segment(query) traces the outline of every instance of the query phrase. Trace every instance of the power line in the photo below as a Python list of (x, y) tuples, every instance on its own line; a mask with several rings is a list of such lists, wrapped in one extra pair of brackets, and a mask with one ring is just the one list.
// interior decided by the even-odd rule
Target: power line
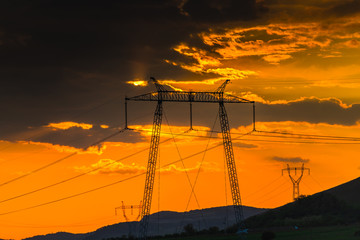
[[(0, 187), (16, 181), (21, 179), (38, 172), (52, 166), (61, 162), (65, 160), (78, 154), (78, 152), (75, 152), (56, 160), (39, 168), (33, 170), (20, 176), (7, 181), (0, 184)], [(90, 145), (83, 149), (87, 149), (90, 147), (95, 146), (106, 140), (107, 140), (123, 132), (128, 129), (122, 129)]]
[[(101, 166), (88, 171), (69, 178), (63, 180), (37, 189), (18, 195), (7, 199), (1, 200), (0, 199), (0, 203), (8, 202), (9, 201), (22, 197), (36, 193), (56, 186), (70, 181), (81, 177), (93, 172), (95, 172), (101, 169), (111, 165), (118, 162), (122, 161), (126, 159), (134, 156), (138, 154), (148, 150), (148, 148), (145, 148), (141, 150), (131, 154), (119, 159)], [(172, 139), (168, 139), (163, 141), (160, 143), (164, 143), (171, 140)]]
[(179, 157), (181, 161), (183, 167), (189, 184), (192, 192), (190, 193), (193, 193), (197, 204), (199, 208), (201, 208), (198, 200), (196, 195), (194, 191), (193, 184), (192, 184), (188, 173), (186, 169), (186, 167), (183, 161), (182, 162), (182, 157), (180, 153), (180, 151), (170, 128), (170, 126), (167, 118), (165, 113), (164, 112), (164, 116), (170, 131), (176, 149)]
[(343, 136), (325, 135), (307, 134), (292, 133), (286, 132), (269, 131), (265, 131), (257, 130), (255, 132), (265, 133), (269, 133), (281, 135), (290, 135), (297, 136), (302, 137), (300, 136), (309, 137), (327, 138), (334, 139), (338, 139), (356, 141), (360, 141), (360, 138), (356, 137), (347, 137)]
[(245, 199), (250, 197), (251, 196), (255, 195), (260, 192), (261, 192), (265, 189), (269, 187), (279, 180), (280, 178), (281, 180), (282, 176), (279, 176), (278, 178), (271, 182), (259, 189), (258, 189), (255, 191), (251, 193), (246, 196), (245, 195)]
[[(197, 197), (196, 197), (195, 193), (195, 189), (202, 165), (205, 158), (206, 153), (211, 139), (211, 133), (204, 151), (200, 165), (196, 175), (194, 183), (191, 187), (191, 192), (186, 205), (185, 211), (187, 211), (188, 207), (189, 207), (192, 196), (193, 195), (199, 207), (200, 208)], [(205, 226), (208, 226), (208, 224), (205, 219), (203, 212), (204, 211), (200, 211), (202, 219), (204, 222)], [(215, 125), (217, 121), (218, 115), (217, 113), (213, 126), (213, 130), (215, 127)], [(181, 227), (184, 221), (185, 215), (182, 218), (180, 225), (180, 227)]]
[(336, 138), (332, 138), (314, 137), (303, 137), (295, 136), (289, 135), (291, 136), (278, 135), (274, 135), (260, 134), (256, 134), (253, 136), (257, 136), (271, 138), (277, 138), (294, 139), (311, 140), (329, 141), (338, 141), (353, 142), (360, 142), (360, 140), (352, 140)]
[[(289, 141), (273, 140), (255, 139), (241, 139), (244, 141), (264, 142), (271, 143), (282, 143), (305, 144), (321, 144), (338, 145), (336, 144), (343, 145), (348, 145), (346, 144), (353, 145), (360, 144), (360, 142), (325, 142), (321, 142), (311, 141), (313, 142), (307, 141)], [(253, 135), (251, 136), (255, 136), (257, 135)]]
[[(63, 201), (69, 199), (73, 198), (93, 192), (112, 186), (121, 183), (141, 176), (146, 174), (146, 172), (141, 173), (118, 181), (108, 184), (95, 188), (82, 192), (65, 197), (58, 199), (39, 204), (28, 207), (23, 208), (6, 212), (0, 213), (0, 216), (6, 215), (10, 214), (24, 211), (44, 206)], [(207, 150), (203, 150), (183, 158), (164, 165), (160, 168), (164, 168), (184, 160), (189, 159), (207, 151), (214, 149), (222, 145), (222, 142), (208, 148)], [(244, 136), (252, 133), (252, 131), (242, 135)], [(238, 137), (237, 139), (241, 137), (243, 136)]]
[(140, 173), (142, 174), (135, 175), (128, 178), (123, 179), (119, 181), (114, 182), (110, 184), (105, 185), (89, 190), (76, 194), (65, 197), (51, 201), (36, 205), (20, 209), (6, 212), (4, 213), (0, 213), (0, 216), (6, 215), (23, 211), (32, 209), (51, 204), (69, 199), (80, 196), (86, 194), (102, 189), (127, 181), (145, 174), (146, 173)]
[[(253, 139), (243, 139), (241, 140), (253, 141), (270, 142), (268, 143), (275, 142), (293, 143), (324, 144), (360, 144), (360, 137), (358, 141), (356, 138), (354, 138), (338, 137), (337, 139), (333, 138), (324, 138), (327, 137), (321, 138), (313, 138), (307, 137), (309, 138), (299, 137), (292, 137), (268, 135), (253, 134), (250, 136), (257, 137), (268, 137), (277, 138), (296, 139), (300, 139), (305, 140), (303, 141), (287, 141), (273, 140), (257, 139), (259, 140)], [(194, 137), (205, 138), (209, 138), (209, 136), (205, 136), (189, 134), (182, 134), (183, 136)], [(195, 130), (199, 132), (212, 133), (222, 133), (218, 131), (203, 130)], [(132, 130), (137, 131), (151, 132), (151, 130), (137, 129), (133, 129), (129, 128)], [(231, 133), (231, 135), (243, 135), (243, 133)], [(210, 136), (210, 138), (222, 139), (220, 138), (222, 137), (214, 136)], [(335, 140), (340, 141), (346, 141), (344, 142), (330, 142)], [(162, 132), (162, 134), (170, 134), (172, 133), (166, 132)], [(320, 141), (305, 141), (306, 140), (322, 140)], [(173, 133), (173, 135), (178, 135), (175, 133)], [(260, 132), (258, 131), (253, 131), (256, 132)]]
[[(103, 106), (112, 102), (122, 96), (118, 96), (104, 102), (89, 109), (85, 111), (72, 116), (70, 119), (77, 119), (79, 117), (92, 111)], [(30, 141), (32, 139), (42, 135), (42, 133), (37, 133), (21, 141)], [(9, 145), (5, 146), (2, 148), (0, 148), (0, 151), (4, 150), (12, 146), (10, 143)], [(43, 127), (44, 126), (41, 126), (37, 128), (39, 129)], [(37, 129), (36, 127), (35, 129)]]
[(24, 174), (20, 176), (7, 181), (0, 184), (0, 188), (1, 187), (8, 184), (16, 181), (33, 174), (49, 167), (56, 164), (61, 162), (71, 157), (76, 155), (78, 153), (76, 152), (73, 153), (68, 155), (62, 158), (56, 160), (48, 164), (36, 169)]
[[(95, 172), (99, 170), (115, 163), (119, 162), (143, 152), (148, 150), (148, 148), (145, 148), (141, 150), (132, 154), (128, 155), (113, 162), (110, 162), (106, 164), (96, 168), (72, 177), (68, 178), (52, 184), (43, 187), (12, 197), (2, 200), (0, 200), (0, 204), (6, 202), (23, 197), (29, 195), (48, 189), (76, 179), (86, 175), (90, 173)], [(159, 143), (161, 144), (169, 141), (173, 138), (169, 138)], [(183, 134), (175, 134), (179, 136), (180, 136), (186, 133), (185, 131)], [(131, 130), (137, 131), (136, 129), (128, 129)], [(140, 130), (143, 131), (147, 131), (145, 130)]]
[[(289, 186), (284, 185), (281, 185), (281, 186), (270, 192), (269, 192), (262, 197), (262, 199), (259, 200), (261, 201), (255, 201), (255, 204), (259, 204), (270, 200), (280, 196), (283, 193), (289, 190)], [(265, 198), (263, 197), (267, 197), (265, 196), (271, 196), (267, 198)], [(280, 190), (281, 190), (281, 192), (277, 192)], [(285, 188), (283, 187), (285, 186)], [(275, 193), (277, 194), (274, 194)]]

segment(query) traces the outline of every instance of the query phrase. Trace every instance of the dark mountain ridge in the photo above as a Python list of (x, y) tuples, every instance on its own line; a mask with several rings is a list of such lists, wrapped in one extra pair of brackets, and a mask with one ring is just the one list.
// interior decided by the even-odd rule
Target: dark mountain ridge
[[(162, 235), (180, 233), (183, 231), (183, 227), (188, 224), (192, 224), (196, 230), (203, 230), (215, 226), (222, 229), (229, 227), (235, 223), (235, 218), (233, 208), (233, 206), (228, 206), (224, 207), (216, 207), (199, 210), (195, 210), (184, 212), (164, 211), (152, 214), (149, 221), (148, 234), (149, 236), (156, 235)], [(137, 235), (139, 226), (139, 222), (127, 222), (110, 225), (100, 228), (93, 232), (81, 234), (76, 234), (61, 232), (57, 233), (31, 237), (23, 240), (99, 240), (109, 238), (113, 238), (131, 235)], [(245, 218), (247, 218), (266, 211), (269, 209), (262, 209), (244, 206), (243, 209)]]

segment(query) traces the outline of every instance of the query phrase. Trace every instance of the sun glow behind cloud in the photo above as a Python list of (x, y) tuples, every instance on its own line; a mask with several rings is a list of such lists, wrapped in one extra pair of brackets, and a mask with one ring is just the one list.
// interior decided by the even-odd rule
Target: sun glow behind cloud
[(135, 80), (133, 81), (128, 81), (125, 83), (130, 84), (136, 86), (144, 87), (148, 85), (148, 82), (143, 80)]
[(93, 126), (92, 124), (80, 123), (73, 122), (67, 121), (69, 122), (52, 123), (49, 123), (46, 127), (57, 129), (64, 130), (74, 127), (83, 128), (81, 129), (87, 130), (91, 129)]

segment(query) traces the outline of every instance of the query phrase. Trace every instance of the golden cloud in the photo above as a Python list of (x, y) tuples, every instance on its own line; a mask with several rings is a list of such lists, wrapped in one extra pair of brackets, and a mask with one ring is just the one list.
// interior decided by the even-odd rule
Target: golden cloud
[(191, 57), (197, 61), (200, 68), (202, 69), (207, 66), (217, 66), (221, 65), (220, 61), (216, 58), (209, 56), (209, 54), (204, 50), (199, 49), (194, 47), (190, 47), (183, 43), (182, 43), (173, 49), (183, 55)]
[[(218, 46), (215, 51), (221, 55), (223, 59), (234, 59), (247, 56), (262, 56), (264, 60), (270, 63), (278, 63), (279, 61), (291, 58), (291, 54), (296, 52), (303, 51), (309, 48), (319, 47), (324, 48), (330, 45), (331, 41), (330, 39), (325, 37), (319, 32), (320, 26), (316, 24), (311, 23), (309, 24), (301, 24), (295, 25), (291, 24), (272, 24), (264, 27), (240, 28), (231, 29), (222, 34), (211, 33), (202, 35), (203, 42), (210, 46)], [(320, 34), (323, 38), (319, 38)]]
[(217, 165), (216, 163), (212, 162), (207, 162), (203, 161), (205, 162), (199, 162), (193, 167), (186, 168), (182, 167), (179, 167), (174, 164), (172, 164), (166, 167), (160, 169), (160, 173), (168, 174), (169, 173), (186, 173), (184, 172), (191, 173), (196, 173), (200, 170), (202, 172), (206, 171), (207, 172), (218, 172), (221, 170)]
[(230, 80), (236, 80), (243, 79), (249, 76), (258, 74), (254, 71), (246, 70), (240, 70), (232, 68), (210, 68), (205, 70), (201, 69), (199, 70), (205, 73), (214, 73), (218, 75), (223, 76), (222, 77), (207, 79), (200, 81), (186, 81), (164, 80), (159, 80), (159, 84), (166, 85), (170, 87), (176, 91), (182, 91), (185, 89), (182, 87), (177, 87), (178, 85), (182, 86), (183, 85), (214, 85), (218, 83), (218, 82), (222, 82), (229, 79)]
[(158, 81), (162, 84), (180, 84), (185, 85), (198, 84), (209, 85), (213, 85), (218, 81), (211, 79), (206, 79), (208, 80), (198, 81), (182, 81), (168, 80), (164, 80)]
[[(356, 18), (352, 18), (330, 24), (333, 27), (324, 27), (321, 23), (281, 24), (270, 24), (265, 26), (246, 28), (233, 28), (221, 33), (212, 32), (199, 34), (204, 44), (213, 47), (212, 51), (214, 51), (220, 55), (215, 58), (211, 52), (181, 43), (173, 49), (181, 54), (193, 58), (198, 64), (188, 64), (171, 62), (171, 64), (176, 65), (193, 72), (201, 72), (209, 68), (219, 67), (223, 60), (228, 60), (251, 56), (260, 56), (267, 62), (273, 64), (277, 64), (282, 61), (292, 58), (292, 54), (311, 49), (319, 48), (322, 52), (330, 51), (334, 52), (334, 50), (339, 48), (339, 43), (346, 47), (353, 48), (359, 46), (360, 34), (357, 32), (348, 33), (347, 30), (356, 24), (360, 24), (360, 20)], [(324, 54), (325, 57), (330, 54)]]
[[(111, 174), (109, 175), (118, 174), (137, 174), (146, 172), (146, 166), (141, 166), (135, 163), (127, 164), (110, 159), (100, 159), (99, 161), (89, 166), (74, 167), (75, 170), (81, 172), (91, 172), (91, 174)], [(196, 166), (187, 168), (182, 167), (178, 167), (175, 163), (162, 168), (158, 171), (163, 174), (186, 173), (184, 172), (191, 173), (196, 173), (200, 169), (201, 171), (214, 172), (219, 171), (219, 169), (215, 163), (209, 162), (204, 162), (202, 163), (198, 162)]]
[(99, 161), (89, 166), (85, 166), (75, 167), (75, 171), (76, 170), (80, 172), (88, 172), (97, 169), (99, 169), (90, 173), (92, 174), (131, 174), (142, 173), (146, 171), (146, 167), (137, 165), (138, 164), (133, 163), (129, 165), (110, 159), (100, 159)]
[[(233, 80), (246, 78), (248, 76), (253, 75), (257, 75), (257, 73), (253, 71), (247, 70), (240, 70), (232, 68), (217, 68), (215, 69), (207, 69), (206, 72), (209, 73), (215, 73), (226, 78), (227, 79)], [(213, 82), (217, 82), (217, 80), (212, 80)]]
[(73, 122), (69, 121), (65, 122), (55, 123), (49, 123), (46, 127), (57, 129), (64, 130), (74, 127), (83, 128), (81, 129), (87, 130), (92, 128), (93, 126), (92, 124), (80, 123)]

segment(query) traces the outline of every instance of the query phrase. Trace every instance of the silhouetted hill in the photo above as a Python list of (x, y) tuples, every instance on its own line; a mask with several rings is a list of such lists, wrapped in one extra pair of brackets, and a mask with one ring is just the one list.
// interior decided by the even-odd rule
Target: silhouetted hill
[(356, 178), (356, 179), (350, 181), (332, 188), (325, 191), (323, 192), (329, 193), (335, 196), (340, 200), (343, 201), (349, 205), (357, 207), (360, 207), (360, 190), (359, 192), (360, 186), (360, 178)]
[[(161, 235), (179, 233), (183, 232), (183, 227), (188, 224), (192, 224), (196, 230), (208, 229), (210, 227), (216, 226), (220, 229), (223, 229), (232, 225), (235, 223), (235, 218), (233, 208), (231, 205), (226, 207), (218, 207), (199, 210), (194, 210), (186, 212), (182, 212), (164, 211), (152, 214), (150, 217), (148, 232), (149, 236), (154, 235)], [(43, 236), (36, 236), (24, 239), (25, 240), (98, 240), (117, 237), (128, 236), (128, 234), (137, 235), (139, 226), (139, 222), (130, 222), (128, 223), (120, 223), (103, 227), (93, 232), (85, 234), (80, 234), (62, 233), (50, 234)], [(269, 209), (261, 209), (243, 206), (245, 218), (267, 211)]]
[(345, 224), (352, 223), (360, 220), (360, 203), (359, 205), (360, 197), (359, 189), (360, 185), (360, 178), (358, 178), (338, 186), (310, 196), (302, 198), (278, 208), (270, 210), (267, 212), (247, 219), (246, 224), (249, 228), (283, 226), (317, 226), (324, 225)]
[(84, 236), (85, 238), (87, 234), (75, 234), (64, 232), (59, 232), (57, 233), (44, 235), (40, 235), (28, 238), (25, 239), (28, 240), (64, 240), (73, 240), (84, 239)]

